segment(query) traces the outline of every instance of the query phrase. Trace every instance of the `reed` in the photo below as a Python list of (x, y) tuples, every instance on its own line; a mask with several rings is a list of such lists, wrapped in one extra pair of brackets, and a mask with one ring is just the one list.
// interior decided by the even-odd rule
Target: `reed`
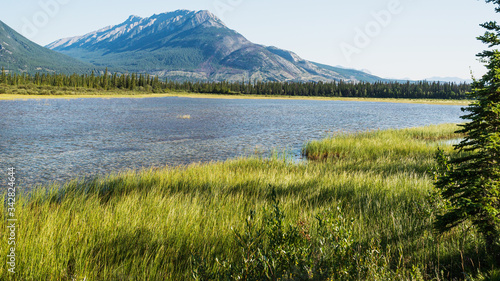
[[(193, 265), (193, 257), (201, 257), (207, 270), (217, 272), (217, 260), (241, 262), (241, 250), (234, 233), (244, 233), (248, 216), (254, 210), (256, 227), (266, 227), (264, 216), (273, 206), (272, 192), (279, 201), (285, 224), (292, 226), (308, 225), (312, 235), (323, 235), (315, 228), (317, 215), (341, 208), (343, 220), (351, 222), (353, 248), (346, 259), (359, 266), (359, 272), (349, 277), (354, 280), (421, 279), (430, 280), (465, 279), (465, 274), (474, 275), (489, 265), (483, 254), (483, 243), (474, 229), (466, 225), (446, 235), (437, 235), (432, 228), (434, 215), (439, 211), (440, 202), (431, 196), (433, 190), (431, 169), (434, 165), (433, 156), (438, 146), (450, 151), (452, 146), (442, 141), (461, 137), (453, 133), (456, 125), (442, 125), (422, 128), (368, 132), (351, 135), (341, 134), (325, 140), (309, 142), (303, 152), (311, 159), (322, 159), (304, 164), (294, 164), (286, 159), (249, 157), (220, 162), (126, 172), (88, 180), (74, 180), (61, 187), (56, 186), (40, 188), (29, 195), (20, 196), (16, 204), (19, 224), (16, 250), (17, 260), (15, 276), (8, 273), (5, 266), (0, 267), (0, 280), (191, 280), (200, 263)], [(0, 257), (6, 257), (6, 223), (0, 224)], [(1, 219), (5, 222), (5, 205), (1, 205)]]

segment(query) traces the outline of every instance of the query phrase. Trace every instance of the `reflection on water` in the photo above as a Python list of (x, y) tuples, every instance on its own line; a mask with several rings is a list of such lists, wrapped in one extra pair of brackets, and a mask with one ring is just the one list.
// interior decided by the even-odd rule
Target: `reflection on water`
[(105, 174), (109, 172), (153, 166), (180, 165), (203, 161), (213, 161), (253, 154), (257, 151), (266, 154), (273, 150), (282, 151), (286, 150), (296, 156), (300, 156), (300, 149), (306, 141), (325, 137), (330, 132), (409, 127), (443, 123), (460, 122), (460, 106), (454, 106), (331, 101), (277, 100), (235, 100), (168, 98), (129, 99), (21, 100), (0, 102), (0, 169), (4, 170), (11, 166), (18, 168), (19, 183), (29, 186), (73, 178)]
[(456, 138), (458, 139), (445, 140), (438, 143), (441, 145), (454, 145), (452, 146), (460, 144), (464, 139), (462, 138)]

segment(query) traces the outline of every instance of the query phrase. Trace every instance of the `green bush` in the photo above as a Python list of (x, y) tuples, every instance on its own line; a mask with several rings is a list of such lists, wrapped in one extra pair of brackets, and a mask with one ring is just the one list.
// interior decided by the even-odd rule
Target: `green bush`
[(245, 222), (245, 227), (242, 233), (234, 231), (234, 238), (239, 250), (238, 258), (217, 260), (214, 266), (210, 267), (205, 258), (195, 254), (192, 258), (193, 270), (193, 276), (195, 280), (312, 280), (388, 280), (394, 277), (389, 268), (388, 261), (374, 245), (363, 246), (353, 237), (353, 220), (347, 220), (342, 214), (341, 208), (325, 211), (317, 215), (315, 224), (311, 225), (305, 221), (300, 220), (295, 224), (284, 224), (285, 216), (281, 209), (274, 188), (271, 193), (272, 210), (264, 210), (262, 218), (263, 223), (259, 227), (255, 211), (251, 211)]

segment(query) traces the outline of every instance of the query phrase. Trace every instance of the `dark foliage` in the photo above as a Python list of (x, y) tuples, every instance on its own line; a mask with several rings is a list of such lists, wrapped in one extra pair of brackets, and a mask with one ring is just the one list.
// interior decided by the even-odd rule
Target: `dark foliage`
[(461, 84), (423, 81), (415, 83), (383, 82), (370, 83), (364, 82), (357, 83), (339, 82), (262, 82), (258, 81), (236, 82), (187, 82), (161, 81), (158, 77), (145, 74), (109, 74), (107, 70), (97, 76), (94, 72), (90, 74), (74, 75), (37, 73), (33, 75), (1, 72), (0, 83), (17, 86), (26, 85), (81, 88), (103, 89), (107, 90), (120, 89), (139, 90), (156, 92), (173, 91), (185, 91), (195, 93), (226, 94), (254, 95), (301, 96), (342, 97), (387, 98), (430, 99), (467, 99), (466, 92), (470, 91), (470, 84)]
[[(482, 36), (478, 37), (479, 40), (488, 45), (488, 49), (477, 55), (486, 65), (488, 71), (483, 77), (472, 84), (473, 89), (469, 96), (476, 101), (463, 110), (469, 113), (461, 117), (469, 121), (457, 132), (465, 135), (465, 139), (454, 148), (458, 153), (451, 159), (439, 150), (436, 158), (439, 164), (439, 174), (435, 185), (444, 199), (449, 204), (443, 215), (438, 216), (436, 224), (437, 230), (446, 231), (466, 221), (470, 221), (481, 233), (485, 240), (489, 253), (493, 255), (496, 265), (500, 267), (500, 74), (500, 51), (492, 48), (500, 45), (500, 26), (495, 22), (488, 22), (481, 25), (488, 31)], [(500, 12), (500, 1), (486, 0), (498, 5), (495, 11)]]

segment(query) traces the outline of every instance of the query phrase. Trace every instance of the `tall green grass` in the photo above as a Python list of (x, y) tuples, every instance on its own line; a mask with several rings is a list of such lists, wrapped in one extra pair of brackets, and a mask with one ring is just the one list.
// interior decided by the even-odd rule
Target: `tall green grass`
[[(352, 238), (358, 246), (348, 258), (354, 263), (365, 264), (364, 275), (352, 275), (352, 279), (384, 280), (388, 278), (401, 280), (422, 279), (431, 280), (462, 279), (483, 269), (487, 263), (484, 259), (482, 243), (475, 230), (466, 225), (450, 234), (438, 235), (432, 229), (433, 215), (439, 210), (439, 200), (432, 200), (432, 178), (433, 156), (438, 146), (451, 152), (451, 146), (442, 141), (461, 137), (453, 133), (457, 128), (453, 124), (413, 129), (380, 131), (338, 136), (304, 145), (304, 155), (314, 160), (306, 164), (293, 164), (285, 159), (245, 158), (213, 163), (122, 173), (89, 180), (74, 180), (61, 187), (48, 187), (39, 189), (27, 196), (21, 196), (17, 201), (18, 230), (16, 275), (11, 275), (4, 264), (0, 269), (0, 280), (191, 280), (193, 269), (193, 256), (202, 257), (209, 270), (217, 270), (217, 260), (241, 261), (241, 251), (234, 234), (244, 232), (246, 218), (253, 209), (256, 214), (256, 225), (264, 226), (265, 222), (261, 214), (272, 207), (271, 194), (274, 189), (287, 225), (313, 225), (318, 214), (340, 208), (346, 221), (352, 221)], [(7, 256), (6, 222), (0, 225), (1, 257)], [(2, 206), (1, 220), (5, 222), (5, 206)]]

